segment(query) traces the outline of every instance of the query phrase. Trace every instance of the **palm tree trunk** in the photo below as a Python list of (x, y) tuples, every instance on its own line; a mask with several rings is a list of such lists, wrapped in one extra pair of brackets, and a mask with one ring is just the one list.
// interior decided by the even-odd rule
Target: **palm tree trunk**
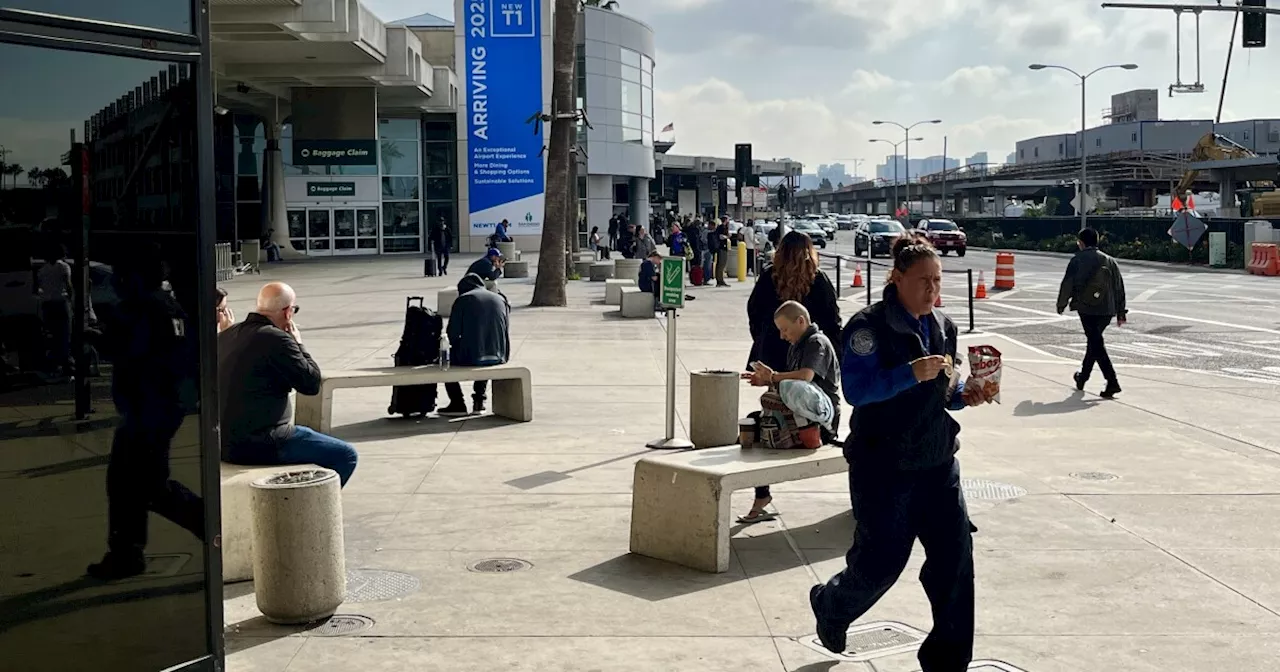
[[(551, 120), (551, 127), (546, 177), (545, 212), (538, 264), (538, 269), (531, 306), (567, 306), (565, 262), (567, 221), (571, 219), (568, 207), (571, 151), (576, 129), (575, 119), (570, 118)], [(555, 0), (553, 22), (552, 115), (567, 114), (574, 110), (573, 82), (576, 53), (576, 17), (579, 7), (579, 0)]]

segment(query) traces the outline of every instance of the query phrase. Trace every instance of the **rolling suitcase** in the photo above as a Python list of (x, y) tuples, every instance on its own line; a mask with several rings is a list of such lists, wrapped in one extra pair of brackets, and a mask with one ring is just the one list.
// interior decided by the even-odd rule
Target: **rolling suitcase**
[[(422, 366), (436, 363), (439, 355), (439, 344), (444, 324), (440, 316), (424, 306), (424, 298), (420, 296), (407, 297), (406, 304), (405, 324), (399, 347), (394, 356), (394, 366)], [(437, 393), (437, 386), (433, 384), (394, 387), (387, 414), (404, 416), (425, 415), (435, 410)]]
[(705, 283), (704, 270), (700, 264), (692, 267), (690, 274), (690, 281), (693, 286), (701, 286)]
[(424, 259), (424, 277), (434, 277), (439, 275), (435, 257), (428, 257)]

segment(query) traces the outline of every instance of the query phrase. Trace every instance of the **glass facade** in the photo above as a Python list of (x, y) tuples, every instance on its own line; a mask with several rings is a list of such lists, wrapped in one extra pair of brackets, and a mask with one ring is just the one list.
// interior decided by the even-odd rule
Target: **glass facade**
[(382, 189), (382, 250), (387, 253), (423, 251), (423, 228), (421, 222), (421, 198), (419, 119), (380, 119), (379, 124), (379, 163)]
[[(214, 669), (222, 624), (218, 554), (206, 540), (217, 527), (217, 509), (203, 498), (206, 483), (217, 484), (212, 383), (202, 374), (213, 366), (212, 190), (204, 191), (201, 164), (210, 148), (212, 107), (196, 76), (201, 67), (198, 52), (177, 63), (146, 58), (177, 58), (170, 52), (123, 51), (94, 40), (91, 23), (74, 29), (80, 51), (57, 50), (67, 33), (45, 39), (42, 26), (24, 27), (23, 44), (6, 42), (13, 33), (0, 34), (0, 121), (0, 461), (0, 668), (26, 671)], [(0, 0), (0, 4), (192, 32), (190, 2), (145, 1), (126, 3)]]
[(425, 199), (425, 218), (428, 228), (442, 225), (450, 229), (453, 251), (458, 251), (460, 238), (457, 211), (457, 166), (456, 117), (451, 114), (430, 114), (424, 116), (422, 123), (422, 173), (426, 182)]
[(654, 126), (653, 117), (653, 62), (650, 58), (632, 50), (621, 48), (621, 84), (622, 138), (624, 142), (640, 143), (646, 146), (652, 146)]

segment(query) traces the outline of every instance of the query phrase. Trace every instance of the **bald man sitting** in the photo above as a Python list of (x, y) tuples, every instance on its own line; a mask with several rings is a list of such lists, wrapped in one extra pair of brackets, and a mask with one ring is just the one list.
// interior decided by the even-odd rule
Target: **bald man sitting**
[(299, 394), (314, 395), (320, 392), (321, 371), (303, 345), (293, 316), (299, 311), (294, 290), (285, 283), (269, 283), (260, 290), (255, 311), (248, 314), (244, 320), (227, 328), (218, 335), (218, 371), (221, 426), (222, 460), (233, 464), (261, 465), (314, 464), (337, 471), (344, 487), (356, 468), (357, 456), (354, 447), (344, 441), (293, 424), (288, 394), (295, 389)]

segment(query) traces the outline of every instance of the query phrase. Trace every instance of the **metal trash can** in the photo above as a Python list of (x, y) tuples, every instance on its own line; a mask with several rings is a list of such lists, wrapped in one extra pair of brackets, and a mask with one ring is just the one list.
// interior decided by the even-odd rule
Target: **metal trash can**
[(270, 622), (284, 624), (308, 623), (330, 617), (345, 600), (345, 556), (340, 481), (336, 472), (328, 469), (293, 469), (257, 480), (251, 484), (253, 559), (256, 601), (259, 609)]

